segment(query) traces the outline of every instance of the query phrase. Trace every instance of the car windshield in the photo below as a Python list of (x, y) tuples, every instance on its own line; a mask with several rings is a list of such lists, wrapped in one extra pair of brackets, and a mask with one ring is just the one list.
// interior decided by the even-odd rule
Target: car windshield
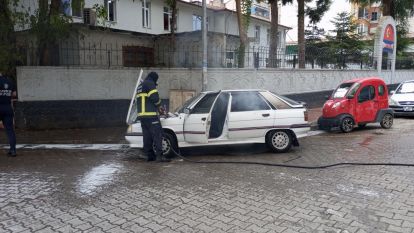
[(332, 96), (332, 98), (341, 98), (345, 97), (346, 94), (349, 90), (354, 84), (355, 83), (344, 83), (340, 85), (334, 92)]
[(199, 98), (202, 94), (198, 94), (200, 95), (197, 95), (189, 99), (181, 106), (177, 108), (174, 112), (179, 113), (183, 113), (185, 109), (185, 108), (189, 107), (190, 104), (195, 100)]
[(397, 89), (396, 93), (401, 94), (414, 93), (414, 82), (406, 82), (408, 83), (404, 83)]

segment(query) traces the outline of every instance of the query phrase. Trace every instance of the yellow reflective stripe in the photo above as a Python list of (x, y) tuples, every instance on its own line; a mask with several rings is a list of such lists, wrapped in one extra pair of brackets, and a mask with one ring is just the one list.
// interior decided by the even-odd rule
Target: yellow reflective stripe
[(137, 116), (154, 116), (158, 114), (155, 112), (142, 112), (137, 114), (139, 115)]
[(159, 101), (155, 104), (158, 105), (161, 103), (161, 99), (159, 99)]
[(155, 89), (153, 90), (152, 90), (148, 92), (148, 96), (150, 96), (154, 93), (159, 92)]
[(141, 113), (145, 112), (146, 107), (145, 102), (145, 97), (147, 96), (141, 96)]
[[(148, 93), (149, 94), (145, 93), (139, 93), (135, 96), (138, 98), (141, 97), (141, 112), (138, 113), (138, 116), (156, 116), (157, 114), (157, 112), (146, 112), (146, 106), (145, 102), (146, 102), (145, 98), (154, 93), (158, 91), (157, 90), (153, 90)], [(159, 103), (161, 103), (161, 99), (160, 98)]]

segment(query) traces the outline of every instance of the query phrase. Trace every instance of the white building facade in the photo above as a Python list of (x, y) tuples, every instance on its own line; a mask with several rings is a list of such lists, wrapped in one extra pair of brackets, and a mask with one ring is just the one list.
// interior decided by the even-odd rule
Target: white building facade
[[(61, 57), (80, 61), (76, 63), (82, 64), (88, 61), (96, 60), (96, 57), (90, 58), (91, 43), (93, 48), (98, 47), (102, 50), (108, 50), (108, 44), (112, 48), (116, 48), (121, 54), (117, 55), (111, 52), (104, 51), (105, 55), (100, 55), (98, 63), (115, 64), (107, 60), (124, 59), (130, 54), (125, 55), (125, 48), (124, 44), (128, 44), (128, 49), (132, 48), (131, 52), (139, 53), (141, 48), (147, 48), (145, 53), (153, 53), (154, 62), (146, 65), (166, 64), (166, 61), (158, 62), (157, 57), (165, 57), (165, 54), (160, 55), (159, 46), (153, 36), (163, 38), (161, 46), (165, 46), (168, 41), (164, 39), (170, 34), (171, 24), (171, 10), (164, 0), (85, 0), (82, 7), (73, 0), (62, 0), (64, 8), (61, 12), (72, 17), (74, 23), (85, 25), (89, 27), (110, 29), (103, 32), (96, 30), (82, 29), (83, 36), (79, 36), (79, 43), (78, 47), (84, 49), (76, 55), (73, 49), (61, 52)], [(223, 56), (229, 56), (228, 49), (233, 50), (238, 47), (238, 25), (236, 12), (220, 2), (215, 1), (208, 3), (207, 18), (207, 27), (209, 35), (209, 52), (219, 53)], [(202, 19), (202, 11), (201, 2), (195, 2), (177, 1), (177, 11), (175, 31), (178, 39), (183, 34), (174, 46), (179, 48), (191, 44), (193, 52), (195, 47), (197, 51), (201, 50), (201, 33), (196, 33), (201, 31)], [(263, 67), (267, 64), (265, 60), (267, 56), (266, 52), (270, 42), (270, 11), (267, 4), (255, 3), (252, 9), (252, 16), (248, 28), (249, 46), (246, 58), (250, 67), (255, 65), (251, 56), (260, 57), (262, 61), (259, 66)], [(278, 43), (278, 53), (284, 53), (286, 45), (286, 33), (289, 28), (279, 24)], [(26, 6), (33, 10), (37, 8), (37, 1), (29, 0), (24, 0)], [(106, 13), (105, 19), (97, 17), (96, 8), (104, 9)], [(234, 67), (234, 60), (231, 66), (226, 62), (218, 66), (225, 67)], [(259, 50), (263, 51), (260, 55), (256, 54)], [(126, 63), (122, 60), (120, 64)], [(184, 33), (193, 33), (188, 35)]]

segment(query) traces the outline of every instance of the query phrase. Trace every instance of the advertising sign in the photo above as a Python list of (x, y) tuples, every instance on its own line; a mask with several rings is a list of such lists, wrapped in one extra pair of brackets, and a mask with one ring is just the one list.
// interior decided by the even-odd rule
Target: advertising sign
[(386, 52), (392, 53), (394, 49), (395, 40), (394, 35), (394, 27), (390, 24), (388, 24), (385, 29), (384, 31), (383, 44), (383, 51)]

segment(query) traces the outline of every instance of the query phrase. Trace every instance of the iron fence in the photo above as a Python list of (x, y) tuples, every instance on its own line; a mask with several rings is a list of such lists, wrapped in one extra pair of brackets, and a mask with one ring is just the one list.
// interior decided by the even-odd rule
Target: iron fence
[[(201, 46), (197, 44), (183, 45), (173, 47), (160, 43), (154, 45), (150, 47), (137, 44), (121, 44), (83, 43), (67, 42), (51, 48), (47, 48), (50, 54), (48, 63), (41, 62), (40, 55), (42, 52), (33, 44), (26, 45), (21, 47), (22, 58), (22, 65), (26, 65), (35, 66), (39, 65), (72, 66), (103, 67), (109, 68), (114, 67), (159, 67), (182, 68), (198, 68), (202, 67), (202, 50)], [(208, 68), (239, 68), (241, 63), (240, 60), (244, 58), (244, 67), (249, 68), (267, 68), (271, 67), (282, 68), (299, 68), (298, 53), (293, 49), (279, 49), (273, 59), (269, 59), (269, 47), (261, 46), (248, 46), (242, 54), (237, 46), (210, 46), (208, 50)], [(306, 49), (305, 64), (305, 69), (375, 69), (375, 64), (372, 50), (356, 51), (347, 51), (339, 49), (325, 48), (320, 48), (308, 46)], [(414, 67), (413, 59), (410, 58), (397, 60), (396, 68), (403, 69), (410, 69)]]

